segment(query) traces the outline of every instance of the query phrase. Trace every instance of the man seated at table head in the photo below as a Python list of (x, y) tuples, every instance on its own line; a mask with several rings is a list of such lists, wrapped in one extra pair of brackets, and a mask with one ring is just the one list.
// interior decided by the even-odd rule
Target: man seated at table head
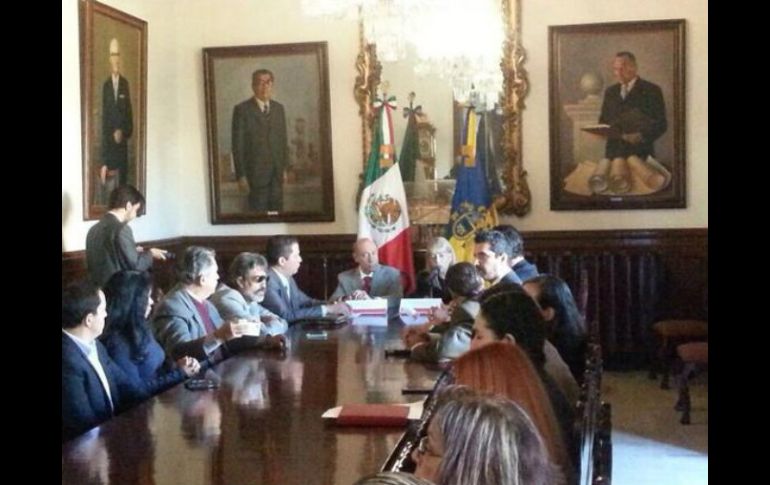
[(103, 345), (97, 340), (104, 328), (106, 314), (106, 301), (104, 293), (92, 282), (82, 281), (66, 287), (62, 293), (62, 441), (66, 441), (84, 432), (134, 404), (148, 397), (143, 388), (135, 386), (132, 381), (112, 360)]
[(270, 267), (263, 306), (287, 321), (291, 324), (302, 319), (320, 318), (329, 315), (348, 315), (350, 311), (348, 306), (342, 302), (327, 304), (323, 301), (311, 298), (298, 287), (292, 276), (297, 273), (302, 262), (298, 241), (295, 236), (279, 235), (268, 238), (266, 253), (267, 260)]
[(189, 246), (179, 260), (178, 273), (179, 283), (165, 296), (154, 313), (152, 324), (156, 339), (164, 348), (167, 356), (174, 360), (185, 355), (192, 356), (202, 361), (207, 358), (216, 360), (219, 356), (212, 355), (218, 348), (227, 342), (241, 337), (244, 333), (253, 335), (252, 327), (257, 327), (252, 323), (245, 325), (241, 322), (223, 320), (215, 306), (206, 299), (215, 292), (219, 278), (214, 249), (197, 246)]
[(498, 231), (492, 230), (482, 230), (476, 234), (474, 241), (474, 263), (479, 273), (482, 277), (489, 285), (487, 290), (501, 283), (514, 283), (519, 285), (523, 284), (521, 280), (512, 269), (509, 263), (509, 255), (511, 252), (511, 244), (504, 234)]
[(352, 256), (357, 266), (338, 274), (338, 285), (331, 297), (332, 300), (341, 299), (368, 299), (376, 297), (388, 298), (389, 312), (398, 308), (403, 292), (400, 273), (398, 269), (379, 263), (378, 254), (378, 248), (372, 240), (367, 238), (361, 238), (354, 243)]
[(237, 255), (230, 264), (228, 272), (228, 285), (220, 282), (216, 292), (209, 298), (224, 319), (244, 319), (261, 323), (261, 334), (271, 336), (280, 335), (287, 331), (288, 325), (286, 321), (269, 310), (259, 304), (264, 301), (269, 276), (267, 275), (268, 267), (266, 259), (258, 253), (244, 252)]
[(493, 230), (500, 232), (509, 240), (511, 247), (511, 251), (509, 255), (509, 264), (520, 279), (524, 281), (537, 277), (539, 273), (536, 265), (527, 261), (524, 256), (524, 244), (523, 239), (520, 233), (513, 225), (507, 224), (494, 226)]

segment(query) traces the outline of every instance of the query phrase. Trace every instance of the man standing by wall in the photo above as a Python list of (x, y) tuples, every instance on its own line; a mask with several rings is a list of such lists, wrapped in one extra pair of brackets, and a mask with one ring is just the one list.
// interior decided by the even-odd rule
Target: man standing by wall
[(283, 207), (283, 188), (284, 176), (288, 163), (288, 146), (285, 114), (283, 105), (271, 99), (274, 80), (273, 72), (265, 69), (257, 69), (252, 75), (252, 89), (255, 96), (235, 106), (232, 118), (232, 149), (236, 175), (241, 190), (249, 192), (248, 199), (250, 209), (261, 212), (270, 211), (281, 211)]
[(126, 78), (120, 74), (120, 47), (117, 39), (112, 38), (109, 45), (109, 58), (111, 70), (111, 76), (103, 83), (102, 96), (102, 163), (99, 174), (103, 189), (103, 194), (109, 194), (117, 185), (124, 185), (128, 183), (128, 141), (131, 137), (133, 132), (133, 123), (129, 84)]

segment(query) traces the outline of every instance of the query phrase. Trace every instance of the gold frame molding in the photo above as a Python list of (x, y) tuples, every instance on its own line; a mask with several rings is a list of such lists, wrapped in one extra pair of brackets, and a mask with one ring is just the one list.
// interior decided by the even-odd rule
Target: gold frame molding
[[(521, 43), (521, 0), (501, 0), (501, 7), (505, 22), (506, 33), (500, 65), (504, 78), (504, 86), (501, 101), (504, 133), (503, 148), (506, 161), (506, 169), (503, 175), (506, 189), (494, 202), (499, 213), (524, 217), (531, 209), (531, 195), (527, 180), (527, 172), (523, 169), (522, 152), (522, 112), (525, 107), (524, 99), (528, 93), (529, 85), (527, 73), (523, 66), (526, 55)], [(381, 80), (382, 65), (377, 58), (376, 44), (366, 43), (363, 32), (363, 25), (359, 21), (359, 52), (356, 62), (357, 77), (354, 88), (354, 94), (362, 121), (362, 164), (365, 169), (371, 143), (373, 116), (371, 104)]]

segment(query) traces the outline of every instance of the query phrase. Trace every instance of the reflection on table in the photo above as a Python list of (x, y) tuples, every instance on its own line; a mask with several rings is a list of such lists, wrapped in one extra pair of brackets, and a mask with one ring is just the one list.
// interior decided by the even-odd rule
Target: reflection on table
[(218, 380), (221, 386), (216, 390), (190, 391), (180, 385), (105, 423), (97, 429), (62, 446), (62, 484), (236, 484), (245, 483), (323, 485), (352, 483), (358, 478), (378, 470), (405, 430), (397, 428), (338, 428), (321, 420), (321, 414), (329, 408), (347, 403), (415, 401), (425, 396), (400, 394), (403, 387), (431, 388), (440, 371), (419, 364), (384, 357), (384, 349), (401, 347), (398, 333), (403, 324), (392, 320), (387, 326), (348, 325), (338, 330), (328, 330), (326, 340), (308, 339), (303, 329), (294, 326), (288, 334), (289, 344), (285, 352), (255, 351), (234, 356), (209, 370), (206, 377)]

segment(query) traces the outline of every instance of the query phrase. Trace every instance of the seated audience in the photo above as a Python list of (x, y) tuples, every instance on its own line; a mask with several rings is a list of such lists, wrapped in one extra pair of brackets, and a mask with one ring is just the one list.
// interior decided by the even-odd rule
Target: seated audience
[(356, 267), (338, 274), (338, 285), (331, 297), (332, 300), (345, 299), (369, 299), (375, 297), (387, 298), (389, 311), (397, 310), (403, 293), (400, 271), (390, 266), (379, 264), (378, 253), (378, 248), (372, 240), (367, 238), (363, 238), (356, 241), (353, 247), (353, 259), (357, 263)]
[(489, 285), (488, 290), (496, 285), (501, 283), (516, 284), (521, 284), (522, 281), (512, 269), (509, 263), (509, 255), (512, 253), (510, 241), (501, 233), (493, 230), (482, 230), (476, 234), (474, 242), (474, 256), (475, 264), (479, 273), (482, 277)]
[(513, 225), (508, 224), (504, 224), (493, 227), (493, 229), (500, 232), (509, 240), (511, 247), (511, 251), (509, 254), (509, 263), (513, 270), (521, 280), (525, 282), (530, 279), (539, 275), (536, 265), (529, 262), (524, 258), (524, 248), (523, 239), (520, 233)]
[(569, 367), (573, 375), (578, 381), (582, 381), (585, 369), (587, 336), (583, 318), (578, 310), (576, 302), (568, 285), (559, 277), (547, 274), (543, 274), (528, 281), (524, 284), (524, 288), (540, 305), (545, 322), (548, 341), (552, 343)]
[(530, 485), (554, 485), (564, 483), (562, 475), (549, 458), (544, 442), (533, 423), (521, 407), (507, 399), (476, 394), (461, 386), (451, 386), (442, 393), (436, 414), (428, 426), (428, 432), (412, 455), (417, 465), (414, 475), (428, 479), (439, 485), (464, 485), (473, 484), (496, 485), (523, 484)]
[(292, 276), (297, 273), (302, 262), (298, 241), (294, 236), (281, 235), (271, 237), (267, 243), (266, 255), (270, 268), (266, 291), (263, 306), (291, 324), (303, 319), (319, 318), (330, 314), (339, 315), (348, 315), (350, 311), (349, 307), (342, 302), (327, 304), (323, 301), (314, 299), (305, 294), (297, 285)]
[(170, 291), (160, 303), (154, 313), (152, 324), (156, 338), (164, 348), (167, 356), (174, 360), (186, 355), (191, 355), (200, 360), (227, 356), (212, 356), (226, 342), (242, 337), (245, 328), (243, 324), (231, 321), (225, 322), (215, 307), (207, 299), (215, 290), (219, 278), (214, 249), (197, 246), (189, 246), (178, 263), (179, 279), (180, 283)]
[(445, 278), (448, 270), (456, 261), (456, 257), (453, 249), (448, 240), (442, 237), (435, 237), (429, 244), (427, 248), (426, 259), (426, 268), (418, 273), (416, 277), (416, 291), (409, 295), (409, 298), (441, 298), (446, 304), (451, 300), (451, 296), (447, 287)]
[(404, 344), (411, 349), (411, 358), (418, 361), (435, 362), (442, 362), (456, 358), (470, 348), (471, 335), (473, 322), (480, 308), (479, 303), (475, 299), (481, 291), (483, 284), (473, 264), (466, 262), (461, 262), (450, 267), (446, 274), (446, 281), (452, 300), (450, 304), (451, 312), (450, 319), (446, 322), (439, 323), (428, 328), (421, 326), (408, 326), (403, 337)]
[(128, 224), (143, 213), (145, 202), (144, 196), (134, 187), (130, 185), (122, 185), (113, 190), (110, 195), (109, 210), (97, 223), (89, 229), (86, 239), (86, 265), (91, 281), (100, 287), (104, 286), (111, 276), (119, 270), (147, 270), (152, 266), (154, 259), (166, 260), (166, 251), (155, 248), (144, 249), (136, 245), (132, 231)]
[(209, 299), (217, 308), (224, 319), (243, 319), (261, 322), (261, 334), (272, 336), (284, 334), (288, 329), (288, 325), (286, 321), (259, 304), (264, 301), (268, 278), (267, 272), (268, 268), (266, 259), (261, 254), (244, 252), (236, 256), (230, 265), (228, 273), (229, 286), (221, 282), (216, 291)]
[(100, 339), (117, 365), (139, 386), (144, 386), (149, 395), (155, 394), (197, 373), (200, 369), (200, 363), (195, 359), (186, 355), (176, 361), (177, 367), (171, 370), (164, 368), (165, 353), (154, 337), (147, 321), (153, 302), (151, 295), (152, 282), (149, 273), (137, 271), (119, 271), (111, 277), (104, 289), (107, 302), (107, 316), (105, 330)]
[(552, 461), (560, 466), (566, 477), (574, 474), (560, 426), (556, 418), (551, 401), (538, 374), (527, 355), (521, 347), (500, 342), (494, 342), (465, 353), (454, 362), (452, 369), (456, 384), (465, 385), (479, 392), (492, 394), (509, 399), (519, 405), (532, 420), (543, 439)]
[(571, 406), (579, 398), (579, 387), (569, 368), (553, 345), (545, 339), (545, 326), (539, 306), (523, 289), (520, 285), (500, 285), (485, 292), (481, 299), (481, 310), (474, 322), (473, 329), (474, 336), (471, 345), (471, 349), (493, 341), (502, 340), (521, 345), (538, 370), (542, 369), (553, 381)]
[(104, 347), (97, 339), (103, 331), (106, 314), (106, 301), (103, 292), (91, 282), (79, 282), (66, 287), (62, 292), (62, 385), (61, 392), (62, 414), (62, 442), (67, 441), (108, 419), (147, 397), (144, 388), (138, 387), (113, 361)]

